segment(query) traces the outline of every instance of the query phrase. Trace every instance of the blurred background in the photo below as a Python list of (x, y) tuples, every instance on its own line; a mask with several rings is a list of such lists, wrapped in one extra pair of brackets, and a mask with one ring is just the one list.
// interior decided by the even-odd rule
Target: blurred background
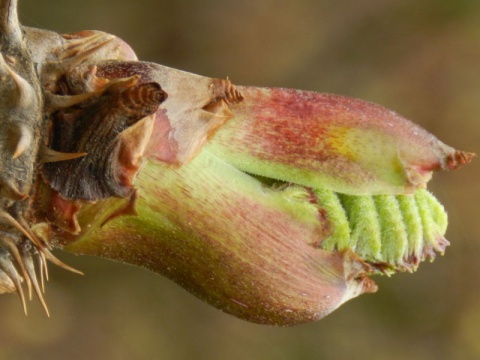
[[(287, 87), (342, 94), (374, 101), (394, 110), (422, 125), (449, 145), (480, 154), (480, 2), (475, 0), (287, 0), (236, 1), (230, 0), (176, 1), (154, 0), (40, 0), (32, 1), (20, 0), (20, 17), (25, 25), (63, 32), (96, 29), (116, 34), (131, 44), (140, 58), (211, 77), (229, 78), (236, 84)], [(0, 296), (0, 359), (217, 359), (418, 359), (480, 359), (480, 286), (479, 265), (480, 243), (480, 188), (478, 184), (480, 164), (478, 160), (459, 172), (438, 174), (429, 186), (449, 211), (450, 225), (447, 236), (451, 243), (445, 255), (431, 264), (425, 262), (416, 274), (400, 274), (389, 278), (377, 278), (380, 288), (377, 294), (354, 299), (321, 321), (291, 328), (278, 328), (251, 324), (222, 313), (198, 300), (168, 280), (143, 270), (107, 261), (57, 252), (58, 256), (67, 263), (85, 272), (86, 276), (80, 277), (52, 267), (46, 297), (53, 315), (48, 320), (37, 302), (30, 303), (30, 314), (25, 318), (16, 295)]]

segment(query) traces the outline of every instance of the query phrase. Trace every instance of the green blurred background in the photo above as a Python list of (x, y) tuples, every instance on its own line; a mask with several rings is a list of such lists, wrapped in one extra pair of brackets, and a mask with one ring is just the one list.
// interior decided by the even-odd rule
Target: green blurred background
[[(211, 77), (229, 77), (236, 84), (288, 87), (343, 94), (370, 100), (388, 107), (421, 124), (449, 145), (480, 153), (480, 1), (474, 0), (299, 0), (257, 1), (205, 0), (201, 1), (127, 0), (20, 0), (20, 16), (24, 24), (64, 32), (91, 29), (103, 30), (120, 36), (133, 46), (140, 58)], [(80, 277), (52, 267), (46, 297), (52, 312), (52, 318), (47, 320), (37, 302), (31, 303), (29, 316), (25, 318), (17, 297), (10, 295), (0, 296), (0, 359), (284, 359), (480, 359), (480, 286), (479, 265), (480, 243), (480, 189), (478, 182), (480, 167), (478, 161), (458, 172), (437, 174), (430, 187), (447, 208), (450, 218), (448, 237), (451, 242), (445, 257), (440, 257), (432, 264), (425, 263), (416, 274), (402, 274), (389, 278), (378, 278), (380, 292), (355, 299), (321, 321), (291, 328), (275, 328), (247, 323), (213, 309), (162, 277), (139, 269), (111, 262), (57, 252), (60, 258), (85, 272), (86, 276)]]

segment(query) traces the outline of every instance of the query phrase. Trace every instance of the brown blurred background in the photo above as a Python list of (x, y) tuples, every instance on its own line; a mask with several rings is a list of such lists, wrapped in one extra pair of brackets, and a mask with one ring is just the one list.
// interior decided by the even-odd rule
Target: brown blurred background
[[(228, 77), (238, 84), (290, 87), (355, 96), (382, 104), (421, 124), (448, 144), (464, 150), (480, 152), (480, 1), (474, 0), (265, 0), (257, 1), (205, 0), (201, 1), (127, 0), (20, 0), (20, 15), (24, 24), (65, 33), (85, 29), (104, 30), (124, 38), (135, 48), (140, 58), (212, 77)], [(437, 174), (430, 187), (447, 208), (450, 218), (448, 237), (451, 242), (445, 257), (440, 257), (432, 264), (425, 263), (416, 274), (402, 274), (389, 278), (378, 278), (380, 289), (376, 295), (365, 295), (352, 301), (321, 321), (291, 328), (276, 328), (250, 324), (222, 313), (201, 302), (166, 279), (139, 269), (106, 261), (56, 252), (59, 257), (87, 274), (83, 278), (52, 267), (46, 297), (53, 314), (48, 320), (36, 302), (31, 303), (29, 316), (25, 317), (16, 296), (0, 296), (0, 359), (258, 359), (442, 359), (480, 359), (480, 286), (479, 265), (480, 243), (480, 188), (478, 184), (480, 164), (478, 160), (460, 172)]]

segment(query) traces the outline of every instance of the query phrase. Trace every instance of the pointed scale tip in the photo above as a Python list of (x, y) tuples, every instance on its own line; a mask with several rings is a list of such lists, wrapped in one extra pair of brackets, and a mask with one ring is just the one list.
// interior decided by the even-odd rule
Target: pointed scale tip
[(476, 155), (475, 153), (462, 151), (458, 150), (455, 150), (454, 152), (450, 154), (446, 157), (445, 162), (444, 169), (447, 170), (455, 170), (466, 164), (469, 164), (473, 159)]

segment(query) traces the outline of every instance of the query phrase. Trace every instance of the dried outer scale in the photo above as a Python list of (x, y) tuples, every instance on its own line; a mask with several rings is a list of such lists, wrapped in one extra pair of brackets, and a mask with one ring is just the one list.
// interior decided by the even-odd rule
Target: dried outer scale
[(138, 85), (135, 83), (128, 86), (114, 86), (104, 92), (97, 101), (82, 108), (80, 103), (71, 113), (68, 108), (64, 112), (56, 113), (52, 135), (52, 148), (57, 151), (71, 153), (85, 153), (85, 156), (72, 160), (45, 164), (43, 170), (44, 177), (53, 189), (57, 191), (64, 199), (94, 201), (112, 196), (126, 197), (131, 193), (132, 189), (131, 179), (126, 179), (122, 174), (121, 143), (119, 135), (125, 130), (156, 111), (159, 105), (167, 97), (157, 83), (146, 83)]
[(124, 78), (136, 75), (140, 76), (141, 82), (158, 82), (169, 96), (168, 101), (161, 106), (155, 115), (153, 132), (144, 156), (154, 158), (162, 162), (177, 165), (182, 165), (192, 160), (221, 127), (229, 121), (234, 115), (230, 109), (233, 105), (243, 103), (243, 95), (229, 80), (225, 80), (205, 77), (189, 73), (157, 64), (144, 62), (118, 61), (105, 61), (96, 63), (98, 77), (110, 79)]

